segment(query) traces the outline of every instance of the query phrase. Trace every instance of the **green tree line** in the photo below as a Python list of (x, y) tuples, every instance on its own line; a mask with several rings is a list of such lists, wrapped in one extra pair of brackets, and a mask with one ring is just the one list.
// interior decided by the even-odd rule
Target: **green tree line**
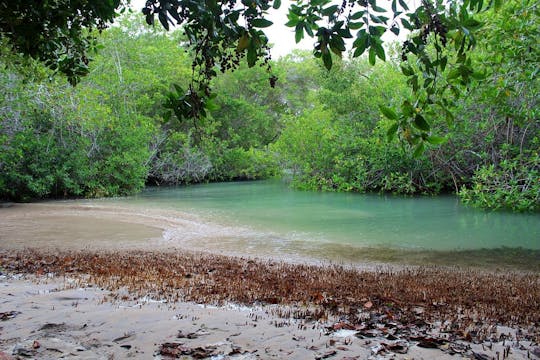
[[(266, 67), (240, 65), (235, 72), (221, 74), (211, 81), (215, 95), (205, 103), (206, 116), (196, 119), (178, 115), (178, 98), (184, 94), (192, 79), (194, 54), (181, 45), (187, 41), (181, 31), (165, 33), (145, 27), (137, 17), (127, 16), (116, 26), (104, 31), (100, 37), (101, 47), (90, 64), (87, 75), (75, 89), (60, 77), (50, 78), (50, 71), (41, 65), (16, 55), (3, 45), (0, 75), (0, 144), (0, 198), (26, 200), (46, 197), (99, 196), (125, 195), (139, 191), (146, 184), (174, 184), (268, 178), (274, 176), (291, 177), (293, 186), (305, 189), (330, 191), (389, 192), (400, 194), (432, 194), (454, 192), (471, 205), (489, 208), (507, 208), (520, 211), (538, 211), (540, 207), (540, 122), (538, 114), (538, 9), (534, 3), (507, 2), (498, 12), (487, 12), (479, 19), (485, 23), (474, 56), (480, 66), (464, 97), (459, 97), (450, 112), (446, 107), (430, 107), (431, 115), (411, 104), (410, 110), (416, 118), (412, 124), (400, 124), (391, 108), (402, 107), (411, 96), (411, 78), (402, 70), (419, 64), (412, 55), (400, 65), (401, 49), (387, 49), (387, 62), (371, 65), (369, 56), (349, 59), (332, 56), (332, 70), (309, 53), (298, 52), (270, 63), (278, 80), (276, 88), (269, 87)], [(423, 121), (437, 133), (449, 134), (444, 137), (427, 135)], [(428, 89), (423, 79), (417, 79), (419, 88)], [(447, 78), (457, 69), (449, 67)]]

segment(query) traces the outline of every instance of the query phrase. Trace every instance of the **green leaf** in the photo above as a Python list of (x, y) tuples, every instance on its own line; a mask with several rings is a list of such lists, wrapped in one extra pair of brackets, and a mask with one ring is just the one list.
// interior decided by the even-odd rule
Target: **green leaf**
[(368, 59), (369, 57), (369, 62), (372, 66), (375, 65), (376, 59), (376, 53), (374, 48), (372, 46), (369, 50), (369, 54)]
[(414, 26), (412, 26), (412, 24), (406, 19), (401, 19), (401, 26), (402, 24), (404, 28), (408, 30), (414, 30)]
[(428, 131), (430, 130), (430, 126), (429, 123), (425, 120), (423, 116), (419, 114), (418, 113), (415, 117), (414, 122), (414, 126), (420, 130), (424, 131)]
[(295, 30), (295, 42), (298, 43), (303, 39), (304, 35), (303, 27), (303, 23), (301, 22), (297, 24)]
[(414, 75), (414, 70), (408, 65), (404, 65), (402, 62), (401, 67), (401, 69), (402, 73), (406, 76), (410, 76)]
[(362, 22), (349, 22), (348, 24), (348, 28), (351, 30), (357, 30), (363, 27), (364, 25), (364, 23)]
[(399, 125), (397, 122), (395, 123), (393, 123), (388, 129), (386, 135), (387, 135), (387, 139), (388, 141), (392, 141), (395, 137), (397, 133)]
[(325, 66), (327, 70), (330, 70), (332, 67), (332, 57), (330, 52), (327, 51), (322, 54), (322, 58)]
[(407, 20), (403, 18), (401, 20), (402, 25), (407, 29), (412, 31), (413, 29), (414, 31), (414, 28), (412, 24)]
[(247, 62), (249, 67), (253, 67), (255, 64), (257, 60), (257, 52), (253, 42), (251, 42), (249, 48), (248, 46), (247, 58)]
[(404, 10), (408, 10), (409, 9), (407, 5), (404, 0), (399, 0), (399, 3)]
[[(173, 83), (173, 87), (174, 87), (178, 96), (183, 96), (185, 93), (184, 89), (178, 84), (177, 83)], [(174, 94), (170, 94), (173, 96), (174, 96)]]
[(448, 73), (447, 78), (447, 80), (452, 80), (457, 78), (461, 76), (459, 69), (453, 69)]
[(300, 20), (297, 18), (293, 19), (292, 19), (288, 21), (285, 25), (285, 26), (290, 27), (294, 27), (298, 25), (296, 24), (298, 24)]
[(353, 58), (354, 56), (355, 58), (361, 56), (365, 50), (365, 46), (360, 47), (356, 48), (353, 54)]
[(402, 104), (401, 108), (402, 112), (405, 116), (412, 116), (414, 109), (411, 103), (407, 100), (405, 100)]
[(398, 116), (395, 111), (390, 108), (383, 105), (380, 105), (379, 108), (383, 115), (390, 120), (398, 120)]
[(387, 10), (374, 4), (371, 7), (372, 10), (376, 12), (383, 13), (387, 12), (385, 11)]
[(162, 11), (163, 12), (159, 12), (158, 17), (160, 22), (164, 28), (168, 31), (169, 29), (168, 17), (167, 17), (166, 13)]
[(437, 136), (433, 135), (429, 136), (428, 136), (426, 140), (431, 144), (434, 145), (439, 145), (444, 143), (448, 140), (444, 137)]
[(300, 19), (298, 15), (294, 13), (290, 12), (289, 12), (287, 16), (289, 21), (285, 24), (288, 27), (295, 27), (300, 21)]
[(314, 35), (313, 31), (310, 25), (308, 24), (304, 24), (304, 27), (307, 34), (311, 37), (315, 36)]
[(257, 19), (253, 19), (251, 22), (252, 26), (258, 28), (265, 28), (270, 26), (274, 23), (273, 22), (266, 19), (259, 18)]
[(353, 37), (349, 29), (350, 28), (345, 28), (341, 29), (338, 29), (337, 31), (338, 35), (339, 35), (343, 38), (351, 38)]
[(275, 9), (279, 9), (281, 5), (281, 0), (274, 0), (273, 4), (273, 8)]
[(386, 60), (385, 56), (385, 52), (380, 42), (376, 41), (374, 42), (373, 43), (372, 48), (374, 48), (376, 54), (380, 59), (384, 61)]
[(366, 11), (359, 11), (350, 16), (350, 19), (353, 20), (357, 20), (361, 18), (361, 17), (365, 15)]
[(329, 44), (331, 49), (336, 55), (341, 56), (342, 52), (346, 51), (346, 49), (345, 44), (342, 38), (337, 35), (335, 35), (331, 37)]
[(321, 13), (324, 16), (329, 16), (335, 14), (339, 6), (337, 5), (331, 5), (333, 6), (329, 6), (329, 7), (322, 10)]
[(416, 147), (414, 152), (413, 155), (414, 158), (418, 158), (424, 153), (425, 147), (423, 142), (420, 142)]

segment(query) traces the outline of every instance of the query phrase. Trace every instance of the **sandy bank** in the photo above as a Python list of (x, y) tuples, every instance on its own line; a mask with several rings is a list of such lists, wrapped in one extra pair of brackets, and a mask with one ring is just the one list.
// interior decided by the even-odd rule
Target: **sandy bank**
[[(447, 359), (466, 358), (491, 359), (509, 352), (508, 359), (534, 358), (539, 348), (527, 341), (505, 341), (477, 344), (461, 341), (443, 342), (432, 345), (433, 337), (426, 334), (418, 334), (417, 340), (395, 339), (388, 336), (365, 337), (361, 331), (338, 328), (341, 323), (336, 319), (317, 322), (300, 319), (281, 318), (273, 314), (272, 307), (206, 306), (183, 302), (168, 304), (146, 298), (112, 303), (102, 301), (112, 293), (95, 287), (71, 288), (70, 279), (40, 279), (38, 284), (34, 278), (27, 279), (2, 276), (0, 282), (1, 314), (10, 314), (0, 324), (0, 358), (73, 359), (147, 359), (171, 358), (163, 355), (177, 355), (184, 358), (240, 359), (427, 359)], [(498, 332), (513, 331), (501, 327)]]
[[(66, 357), (107, 358), (147, 358), (158, 354), (188, 355), (192, 358), (297, 359), (336, 358), (340, 359), (397, 358), (406, 359), (495, 358), (526, 359), (538, 353), (540, 306), (540, 274), (475, 272), (432, 268), (420, 268), (373, 272), (336, 266), (326, 267), (255, 260), (199, 253), (147, 251), (79, 251), (49, 252), (42, 250), (0, 251), (0, 266), (5, 274), (0, 287), (1, 309), (5, 322), (1, 322), (0, 351), (38, 358), (59, 358), (54, 352)], [(31, 274), (30, 279), (38, 279), (39, 285), (9, 274)], [(47, 279), (51, 273), (57, 274), (54, 279)]]

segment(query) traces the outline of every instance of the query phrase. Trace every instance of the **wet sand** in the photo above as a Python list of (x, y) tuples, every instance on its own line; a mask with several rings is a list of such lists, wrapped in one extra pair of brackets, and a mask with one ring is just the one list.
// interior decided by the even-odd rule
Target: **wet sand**
[(119, 211), (113, 208), (105, 208), (73, 204), (51, 203), (37, 203), (35, 204), (14, 204), (8, 207), (0, 208), (0, 242), (3, 248), (20, 249), (27, 247), (41, 248), (84, 249), (97, 249), (150, 248), (155, 247), (162, 239), (162, 234), (166, 224), (159, 221), (128, 210)]
[[(215, 359), (437, 359), (443, 360), (468, 358), (485, 359), (528, 359), (540, 354), (540, 348), (529, 341), (508, 340), (481, 344), (461, 341), (443, 343), (432, 348), (421, 341), (397, 340), (385, 336), (363, 337), (358, 331), (338, 328), (339, 319), (313, 322), (300, 319), (282, 318), (273, 314), (273, 306), (246, 307), (230, 305), (218, 307), (186, 302), (170, 304), (147, 298), (112, 302), (102, 301), (110, 295), (108, 291), (93, 287), (73, 287), (70, 278), (62, 279), (0, 276), (0, 315), (11, 312), (12, 318), (0, 322), (0, 359), (126, 359), (208, 358)], [(499, 333), (513, 332), (512, 328), (499, 327)]]

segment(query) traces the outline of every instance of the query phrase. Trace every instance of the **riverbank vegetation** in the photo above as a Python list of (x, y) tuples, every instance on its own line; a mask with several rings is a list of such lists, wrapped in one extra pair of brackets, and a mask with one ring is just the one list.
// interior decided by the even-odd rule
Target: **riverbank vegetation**
[[(270, 63), (278, 81), (275, 87), (269, 86), (265, 67), (241, 65), (234, 73), (225, 72), (212, 81), (215, 97), (208, 100), (206, 117), (194, 119), (176, 116), (178, 103), (172, 100), (183, 96), (192, 76), (192, 54), (181, 45), (185, 40), (180, 30), (168, 33), (146, 27), (138, 16), (124, 16), (119, 25), (104, 31), (100, 37), (101, 47), (91, 63), (88, 74), (75, 88), (59, 75), (53, 78), (44, 66), (14, 54), (6, 43), (2, 44), (0, 79), (0, 144), (0, 198), (20, 201), (48, 197), (90, 197), (124, 195), (140, 191), (145, 185), (186, 184), (202, 182), (259, 179), (284, 175), (292, 178), (293, 187), (312, 190), (433, 194), (452, 191), (473, 206), (529, 211), (540, 211), (540, 135), (538, 61), (538, 7), (534, 2), (508, 1), (499, 10), (482, 13), (483, 27), (473, 56), (476, 63), (475, 80), (450, 110), (418, 118), (413, 127), (396, 133), (394, 109), (411, 95), (411, 78), (403, 75), (402, 67), (415, 67), (413, 55), (402, 65), (400, 49), (389, 49), (387, 62), (371, 65), (368, 56), (350, 59), (335, 57), (330, 71), (310, 53), (297, 52)], [(421, 148), (407, 145), (413, 137), (422, 136), (426, 125), (433, 130), (433, 135), (423, 139)], [(421, 111), (412, 105), (410, 111)], [(460, 69), (448, 68), (449, 73)]]

